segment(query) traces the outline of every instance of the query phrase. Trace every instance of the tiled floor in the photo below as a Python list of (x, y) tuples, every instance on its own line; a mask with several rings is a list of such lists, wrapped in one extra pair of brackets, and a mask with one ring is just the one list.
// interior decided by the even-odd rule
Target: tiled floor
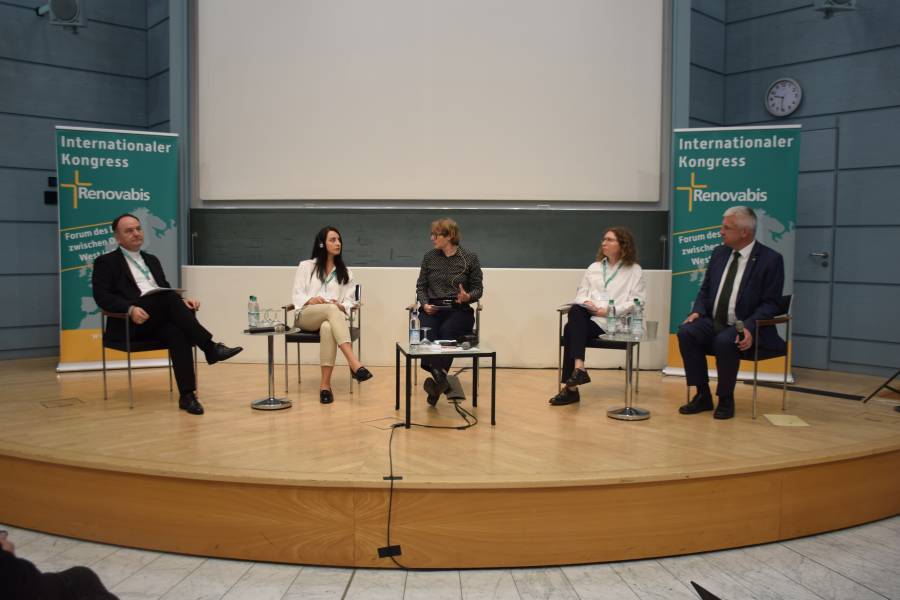
[(393, 570), (343, 569), (245, 562), (157, 553), (79, 541), (0, 525), (17, 545), (17, 554), (35, 563), (42, 571), (54, 571), (77, 565), (89, 565), (121, 600), (216, 600), (421, 599), (507, 599), (686, 600), (698, 598), (689, 582), (695, 581), (723, 600), (761, 599), (772, 600), (875, 600), (887, 598), (900, 600), (900, 516), (833, 533), (755, 547), (653, 560), (547, 568), (416, 572)]

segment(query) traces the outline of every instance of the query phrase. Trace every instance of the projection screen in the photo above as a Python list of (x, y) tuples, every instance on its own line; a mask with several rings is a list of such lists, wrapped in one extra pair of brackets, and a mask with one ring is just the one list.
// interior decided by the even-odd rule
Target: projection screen
[(462, 200), (652, 202), (659, 200), (661, 147), (663, 0), (273, 0), (257, 3), (234, 0), (199, 0), (197, 11), (197, 158), (200, 200)]

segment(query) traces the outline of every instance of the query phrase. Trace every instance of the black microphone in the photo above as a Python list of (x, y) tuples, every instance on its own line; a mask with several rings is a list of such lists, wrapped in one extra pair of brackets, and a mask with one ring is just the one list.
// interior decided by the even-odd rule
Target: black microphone
[(737, 319), (734, 324), (738, 335), (739, 342), (743, 341), (745, 337), (745, 329), (743, 321)]

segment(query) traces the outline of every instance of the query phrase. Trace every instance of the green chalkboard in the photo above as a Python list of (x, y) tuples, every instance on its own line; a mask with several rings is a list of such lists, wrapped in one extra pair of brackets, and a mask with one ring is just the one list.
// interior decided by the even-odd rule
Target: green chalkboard
[(640, 264), (647, 269), (666, 268), (665, 246), (668, 227), (668, 213), (663, 211), (511, 210), (495, 209), (461, 210), (413, 209), (216, 209), (191, 210), (191, 236), (193, 265), (293, 265), (309, 257), (317, 230), (326, 225), (338, 227), (343, 237), (345, 262), (352, 266), (404, 267), (419, 266), (423, 254), (432, 247), (429, 238), (431, 221), (448, 215), (459, 223), (463, 245), (477, 253), (484, 268), (585, 268), (594, 258), (605, 227), (620, 225), (628, 228), (635, 234)]

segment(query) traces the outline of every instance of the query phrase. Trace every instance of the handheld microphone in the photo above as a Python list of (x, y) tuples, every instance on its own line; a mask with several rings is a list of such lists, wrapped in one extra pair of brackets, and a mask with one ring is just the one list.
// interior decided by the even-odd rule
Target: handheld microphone
[(466, 350), (470, 349), (471, 347), (471, 345), (467, 340), (460, 345), (461, 349)]
[(737, 319), (734, 324), (737, 332), (739, 341), (743, 341), (745, 337), (745, 329), (743, 321)]

